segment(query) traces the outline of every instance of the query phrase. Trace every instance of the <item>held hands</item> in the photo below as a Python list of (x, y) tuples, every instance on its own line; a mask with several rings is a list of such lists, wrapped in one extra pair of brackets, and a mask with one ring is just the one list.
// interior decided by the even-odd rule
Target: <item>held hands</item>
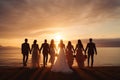
[(39, 54), (41, 54), (41, 50), (39, 50)]
[(97, 56), (97, 52), (95, 52), (96, 54)]
[(74, 49), (74, 54), (76, 52)]
[(86, 50), (84, 50), (85, 56), (86, 54)]
[(30, 49), (30, 53), (31, 55), (31, 51)]

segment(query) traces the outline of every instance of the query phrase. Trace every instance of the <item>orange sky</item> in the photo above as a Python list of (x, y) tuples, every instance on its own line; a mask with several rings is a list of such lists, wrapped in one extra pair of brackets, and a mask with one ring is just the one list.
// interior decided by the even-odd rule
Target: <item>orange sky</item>
[(44, 38), (49, 40), (54, 39), (58, 35), (60, 35), (63, 40), (68, 40), (87, 39), (91, 37), (94, 38), (120, 38), (120, 1), (118, 0), (69, 0), (11, 0), (13, 1), (7, 0), (0, 0), (0, 45), (11, 46), (20, 46), (21, 44), (24, 40), (24, 38), (28, 38), (31, 44), (35, 38), (36, 39), (37, 39), (39, 43), (43, 42)]

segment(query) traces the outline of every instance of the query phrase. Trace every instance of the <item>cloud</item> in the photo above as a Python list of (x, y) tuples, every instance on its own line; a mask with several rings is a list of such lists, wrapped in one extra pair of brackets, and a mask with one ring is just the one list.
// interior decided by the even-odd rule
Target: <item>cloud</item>
[(3, 37), (3, 38), (11, 36), (12, 37), (20, 36), (21, 37), (25, 35), (29, 35), (31, 31), (44, 29), (45, 28), (56, 27), (61, 26), (65, 27), (66, 26), (72, 26), (75, 24), (81, 24), (88, 23), (96, 21), (101, 21), (107, 19), (119, 19), (120, 17), (120, 1), (118, 0), (0, 0), (0, 35), (2, 35), (1, 38)]

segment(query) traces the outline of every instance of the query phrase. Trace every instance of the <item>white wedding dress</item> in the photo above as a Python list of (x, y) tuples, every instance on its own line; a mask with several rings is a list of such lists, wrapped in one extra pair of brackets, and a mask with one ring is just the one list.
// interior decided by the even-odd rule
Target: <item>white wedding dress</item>
[(32, 68), (39, 68), (40, 66), (40, 59), (39, 48), (38, 44), (33, 44), (32, 47), (31, 52), (32, 50), (32, 61), (31, 59), (32, 63)]
[(65, 50), (62, 48), (60, 48), (59, 55), (56, 61), (51, 70), (51, 71), (56, 72), (62, 72), (69, 73), (73, 72), (69, 67), (68, 62), (67, 64), (67, 60), (65, 54)]

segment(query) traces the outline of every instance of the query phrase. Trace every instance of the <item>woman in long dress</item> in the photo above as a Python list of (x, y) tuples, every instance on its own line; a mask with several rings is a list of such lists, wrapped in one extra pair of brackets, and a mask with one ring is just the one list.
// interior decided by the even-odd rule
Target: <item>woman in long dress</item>
[(71, 68), (73, 64), (74, 56), (73, 57), (74, 48), (72, 44), (71, 45), (71, 41), (69, 41), (67, 46), (66, 49), (66, 54), (68, 62), (69, 67)]
[(33, 40), (35, 41), (33, 42), (31, 50), (32, 54), (32, 67), (35, 68), (39, 68), (40, 66), (40, 60), (39, 47), (37, 43), (37, 40)]
[(85, 62), (83, 52), (84, 50), (83, 45), (81, 41), (82, 40), (78, 40), (78, 42), (75, 49), (76, 53), (76, 60), (78, 64), (79, 68), (83, 68), (84, 66), (84, 60)]
[(53, 39), (52, 38), (50, 45), (50, 60), (49, 60), (51, 64), (51, 66), (53, 66), (55, 58), (55, 54), (56, 46)]
[(72, 70), (68, 67), (70, 66), (68, 65), (65, 53), (65, 46), (62, 40), (61, 40), (58, 46), (59, 48), (59, 54), (57, 59), (51, 70), (51, 71), (56, 72), (62, 72), (69, 73), (70, 72), (71, 74)]

